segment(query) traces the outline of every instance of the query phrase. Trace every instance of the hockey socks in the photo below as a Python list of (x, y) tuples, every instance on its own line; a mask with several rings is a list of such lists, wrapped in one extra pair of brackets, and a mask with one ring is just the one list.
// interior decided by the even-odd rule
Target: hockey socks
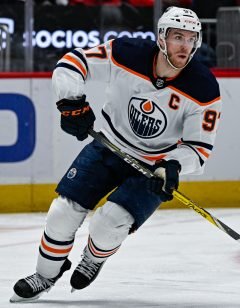
[(39, 249), (41, 256), (49, 260), (56, 261), (58, 261), (65, 260), (73, 247), (74, 239), (70, 241), (57, 241), (52, 239), (44, 232)]

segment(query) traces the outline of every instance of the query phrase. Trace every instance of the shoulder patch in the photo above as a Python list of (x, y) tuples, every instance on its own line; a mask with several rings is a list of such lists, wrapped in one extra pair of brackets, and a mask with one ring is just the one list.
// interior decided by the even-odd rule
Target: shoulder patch
[(182, 92), (203, 104), (210, 102), (221, 96), (218, 83), (215, 77), (207, 67), (199, 62), (193, 59), (188, 65), (180, 74), (179, 76), (172, 81), (170, 85), (174, 87), (178, 90)]
[(156, 43), (150, 40), (145, 39), (129, 38), (118, 38), (113, 41), (112, 46), (112, 56), (114, 61), (123, 66), (135, 72), (144, 76), (149, 80), (149, 66), (151, 62), (152, 64), (153, 58), (155, 53)]

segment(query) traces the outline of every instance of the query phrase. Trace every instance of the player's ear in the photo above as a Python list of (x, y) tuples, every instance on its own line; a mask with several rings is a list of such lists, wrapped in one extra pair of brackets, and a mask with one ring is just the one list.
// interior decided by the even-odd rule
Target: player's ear
[(158, 43), (163, 50), (164, 48), (164, 43), (163, 39), (159, 36), (158, 37)]

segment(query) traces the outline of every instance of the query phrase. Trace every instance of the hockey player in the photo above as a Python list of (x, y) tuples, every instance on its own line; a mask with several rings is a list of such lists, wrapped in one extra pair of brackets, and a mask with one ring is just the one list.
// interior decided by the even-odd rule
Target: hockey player
[(57, 107), (61, 114), (61, 128), (81, 141), (88, 137), (88, 129), (94, 125), (95, 117), (84, 93), (84, 85), (91, 80), (101, 80), (107, 83), (107, 99), (102, 109), (103, 121), (101, 132), (114, 144), (137, 159), (155, 173), (156, 178), (149, 180), (96, 141), (92, 141), (80, 152), (58, 185), (56, 190), (59, 195), (52, 203), (47, 215), (46, 226), (41, 240), (37, 262), (36, 273), (18, 281), (14, 287), (14, 294), (10, 301), (28, 301), (38, 298), (44, 291), (48, 291), (71, 265), (68, 257), (74, 242), (75, 233), (81, 225), (89, 211), (93, 209), (100, 199), (115, 188), (104, 205), (96, 210), (90, 221), (88, 242), (83, 251), (82, 259), (73, 272), (70, 283), (73, 289), (83, 289), (93, 282), (107, 259), (117, 251), (130, 232), (139, 228), (159, 206), (163, 202), (172, 199), (173, 190), (178, 188), (180, 174), (201, 173), (207, 159), (212, 151), (219, 119), (221, 106), (219, 87), (215, 78), (207, 68), (192, 58), (201, 44), (201, 24), (195, 13), (189, 9), (169, 7), (159, 20), (157, 44), (149, 40), (122, 38), (110, 41), (87, 51), (78, 48), (66, 54), (57, 64), (53, 74), (53, 86), (58, 98)]

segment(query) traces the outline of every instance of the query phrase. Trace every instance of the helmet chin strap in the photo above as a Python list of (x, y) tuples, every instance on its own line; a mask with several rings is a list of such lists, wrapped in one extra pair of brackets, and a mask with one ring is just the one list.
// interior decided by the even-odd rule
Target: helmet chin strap
[(166, 42), (164, 38), (161, 38), (164, 44), (164, 48), (161, 47), (159, 41), (160, 40), (157, 40), (157, 44), (159, 48), (162, 52), (169, 65), (174, 69), (176, 70), (180, 70), (186, 67), (192, 58), (195, 52), (195, 51), (189, 56), (188, 60), (184, 66), (179, 68), (179, 67), (174, 66), (170, 60), (168, 56), (167, 49), (167, 47)]

